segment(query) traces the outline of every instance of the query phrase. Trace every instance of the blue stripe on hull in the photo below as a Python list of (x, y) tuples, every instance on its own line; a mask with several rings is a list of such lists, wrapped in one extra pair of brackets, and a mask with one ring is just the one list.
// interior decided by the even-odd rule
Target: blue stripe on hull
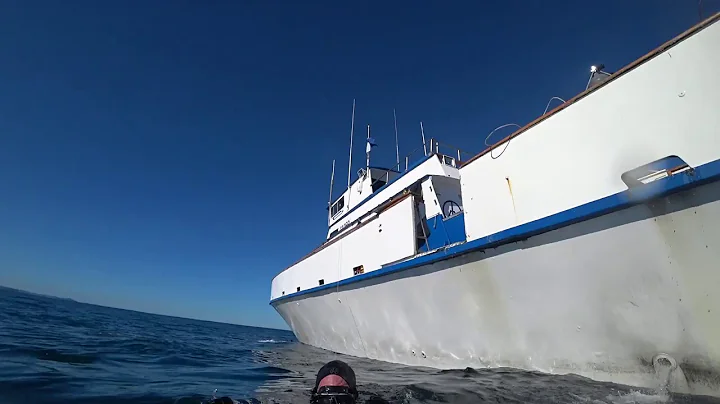
[(648, 184), (640, 186), (540, 219), (499, 232), (491, 235), (429, 254), (350, 278), (281, 297), (271, 300), (270, 304), (304, 295), (338, 287), (430, 264), (474, 251), (497, 247), (501, 245), (510, 243), (591, 219), (640, 204), (678, 192), (720, 180), (720, 159), (692, 169)]

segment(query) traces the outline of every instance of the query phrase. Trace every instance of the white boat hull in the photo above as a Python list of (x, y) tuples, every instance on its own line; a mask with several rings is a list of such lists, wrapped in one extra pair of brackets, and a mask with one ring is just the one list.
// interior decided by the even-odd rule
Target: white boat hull
[[(671, 390), (720, 396), (720, 159), (720, 75), (716, 74), (720, 59), (720, 14), (716, 14), (612, 75), (607, 81), (582, 93), (459, 166), (447, 169), (436, 149), (415, 168), (401, 174), (336, 221), (342, 232), (276, 276), (272, 281), (270, 301), (303, 343), (347, 354), (406, 364), (446, 368), (506, 366), (556, 373), (576, 373), (597, 379), (653, 388), (667, 380), (657, 356), (662, 354), (681, 369), (671, 372)], [(456, 200), (462, 213), (453, 216), (440, 209)]]
[[(340, 353), (405, 364), (445, 368), (508, 366), (554, 373), (575, 373), (602, 380), (652, 387), (658, 382), (652, 371), (652, 357), (663, 352), (675, 359), (686, 374), (690, 393), (719, 395), (720, 347), (720, 182), (714, 182), (495, 248), (473, 252), (423, 266), (272, 302), (301, 342)], [(673, 389), (685, 391), (684, 381)]]

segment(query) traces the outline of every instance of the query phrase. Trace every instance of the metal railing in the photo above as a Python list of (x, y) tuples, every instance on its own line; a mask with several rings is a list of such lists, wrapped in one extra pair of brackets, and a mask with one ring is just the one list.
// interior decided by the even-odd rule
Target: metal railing
[[(392, 171), (400, 173), (407, 172), (414, 161), (409, 160), (414, 156), (418, 156), (422, 152), (426, 156), (435, 154), (438, 155), (442, 163), (454, 167), (459, 168), (463, 161), (463, 157), (471, 158), (475, 155), (462, 150), (456, 147), (436, 140), (431, 138), (428, 145), (424, 145), (415, 149), (405, 156), (404, 160), (392, 167), (382, 177), (375, 179), (371, 182), (371, 188), (382, 180), (385, 184), (389, 183), (390, 172)], [(368, 173), (367, 175), (372, 175)]]
[(467, 156), (468, 159), (473, 157), (474, 155), (468, 152), (466, 152), (455, 146), (445, 143), (440, 142), (434, 139), (430, 139), (430, 152), (439, 155), (443, 163), (458, 168), (463, 161), (463, 157)]

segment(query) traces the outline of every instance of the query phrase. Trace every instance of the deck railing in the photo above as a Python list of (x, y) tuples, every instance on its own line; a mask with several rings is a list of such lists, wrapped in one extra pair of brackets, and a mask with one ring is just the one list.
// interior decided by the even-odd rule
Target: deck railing
[(436, 140), (431, 138), (428, 145), (424, 145), (415, 149), (405, 156), (404, 160), (400, 162), (390, 169), (381, 177), (376, 179), (371, 183), (371, 187), (380, 181), (389, 182), (389, 176), (391, 171), (402, 173), (407, 172), (414, 161), (410, 159), (415, 157), (422, 153), (426, 156), (435, 154), (438, 155), (442, 163), (453, 167), (460, 168), (465, 157), (467, 159), (474, 157), (472, 153), (466, 152), (454, 146)]
[(474, 156), (472, 153), (466, 152), (455, 146), (446, 143), (440, 142), (434, 139), (430, 139), (430, 152), (439, 155), (443, 163), (455, 167), (459, 168), (461, 164), (464, 160), (463, 157), (471, 158)]

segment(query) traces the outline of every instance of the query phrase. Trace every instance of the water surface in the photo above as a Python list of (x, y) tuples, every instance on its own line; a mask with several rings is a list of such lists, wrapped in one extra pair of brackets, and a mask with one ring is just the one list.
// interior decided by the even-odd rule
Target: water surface
[(680, 403), (720, 403), (717, 399), (676, 395), (670, 397), (656, 391), (598, 382), (577, 376), (554, 376), (512, 369), (495, 369), (439, 371), (435, 369), (412, 367), (344, 356), (299, 344), (291, 332), (183, 319), (108, 308), (0, 288), (0, 404), (41, 404), (74, 403), (129, 404), (200, 403), (209, 399), (214, 391), (236, 398), (255, 398), (264, 403), (307, 403), (317, 370), (327, 361), (339, 358), (349, 363), (356, 371), (361, 398), (376, 394), (394, 403), (611, 403), (615, 404), (675, 402)]

